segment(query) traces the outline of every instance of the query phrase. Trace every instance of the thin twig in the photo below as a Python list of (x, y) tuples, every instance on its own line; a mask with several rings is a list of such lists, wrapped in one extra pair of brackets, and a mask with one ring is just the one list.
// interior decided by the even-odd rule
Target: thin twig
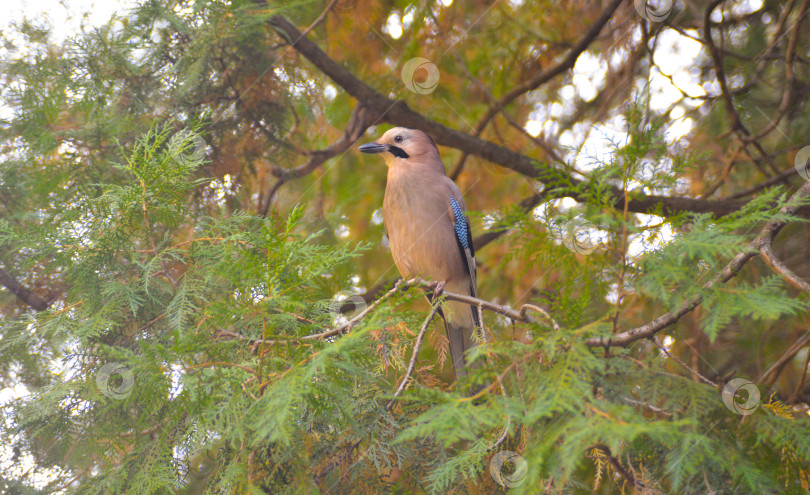
[(650, 341), (654, 343), (665, 355), (682, 366), (695, 376), (705, 383), (713, 386), (718, 388), (718, 384), (711, 380), (705, 377), (700, 373), (696, 370), (692, 368), (676, 356), (670, 353), (665, 347), (658, 343), (654, 337), (650, 337)]
[(429, 324), (437, 313), (441, 305), (437, 299), (432, 306), (431, 310), (421, 326), (420, 331), (416, 339), (409, 364), (403, 377), (393, 396), (386, 405), (386, 410), (390, 411), (395, 401), (402, 393), (408, 384), (416, 364), (418, 354), (422, 344), (424, 336)]
[(757, 383), (762, 383), (771, 384), (776, 381), (778, 375), (777, 371), (781, 370), (800, 350), (810, 342), (810, 331), (808, 331), (789, 347), (781, 357), (767, 370), (757, 379)]
[[(779, 171), (773, 162), (756, 139), (744, 124), (734, 104), (730, 90), (726, 79), (722, 56), (712, 37), (711, 28), (712, 24), (711, 20), (711, 16), (715, 8), (726, 0), (713, 0), (704, 13), (704, 37), (705, 43), (708, 48), (714, 64), (715, 74), (721, 89), (724, 104), (728, 115), (732, 125), (732, 129), (737, 133), (745, 148), (751, 143), (760, 154), (762, 158), (767, 162), (773, 172), (778, 175)], [(763, 173), (767, 176), (767, 172), (763, 169)]]
[(552, 328), (556, 331), (561, 330), (558, 324), (548, 312), (541, 308), (535, 305), (529, 304), (525, 304), (520, 307), (519, 314), (522, 316), (526, 317), (526, 311), (529, 310), (534, 311), (541, 314), (552, 323)]
[[(281, 337), (276, 339), (252, 340), (253, 345), (265, 344), (269, 345), (294, 343), (296, 341), (322, 340), (349, 331), (375, 309), (399, 291), (405, 291), (413, 287), (419, 287), (430, 288), (435, 284), (417, 277), (406, 281), (401, 279), (388, 291), (370, 304), (363, 310), (346, 322), (325, 331), (300, 337)], [(451, 300), (464, 303), (499, 314), (513, 320), (525, 323), (537, 323), (534, 319), (527, 314), (527, 310), (532, 310), (542, 314), (551, 322), (554, 329), (559, 330), (559, 326), (553, 318), (543, 309), (533, 305), (525, 305), (518, 311), (511, 308), (478, 298), (472, 296), (443, 291), (442, 295), (445, 300)], [(245, 339), (237, 334), (222, 330), (219, 334), (231, 337)]]
[(650, 404), (645, 402), (640, 401), (627, 397), (622, 396), (621, 399), (628, 403), (640, 406), (645, 408), (655, 413), (668, 417), (672, 417), (673, 415), (672, 413), (661, 408)]
[(776, 273), (780, 275), (791, 285), (797, 289), (806, 292), (810, 292), (810, 284), (802, 279), (786, 266), (775, 254), (770, 243), (766, 243), (760, 249), (760, 254), (762, 255), (763, 259)]

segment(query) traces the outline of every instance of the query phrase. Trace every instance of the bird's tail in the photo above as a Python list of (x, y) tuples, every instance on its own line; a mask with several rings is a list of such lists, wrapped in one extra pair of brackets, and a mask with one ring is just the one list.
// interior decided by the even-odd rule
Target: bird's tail
[[(478, 313), (475, 308), (467, 304), (454, 301), (445, 301), (443, 305), (447, 336), (449, 341), (450, 354), (456, 379), (460, 380), (468, 375), (469, 371), (480, 366), (482, 362), (479, 358), (473, 363), (467, 352), (483, 341), (483, 334)], [(470, 394), (472, 396), (490, 383), (471, 383)]]

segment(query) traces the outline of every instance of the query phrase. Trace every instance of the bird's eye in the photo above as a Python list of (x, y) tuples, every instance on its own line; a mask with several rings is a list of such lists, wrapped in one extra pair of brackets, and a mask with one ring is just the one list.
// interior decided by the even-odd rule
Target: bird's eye
[(395, 142), (397, 143), (401, 143), (403, 141), (403, 137), (401, 135), (397, 135), (394, 139)]

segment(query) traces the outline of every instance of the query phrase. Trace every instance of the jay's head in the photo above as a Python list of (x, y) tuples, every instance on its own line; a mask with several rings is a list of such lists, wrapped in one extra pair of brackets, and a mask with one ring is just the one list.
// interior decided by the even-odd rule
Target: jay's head
[(407, 161), (411, 163), (423, 163), (437, 161), (441, 164), (437, 147), (431, 138), (421, 130), (401, 127), (396, 127), (385, 132), (377, 141), (359, 146), (358, 150), (365, 153), (381, 154), (386, 163), (390, 167), (403, 164)]

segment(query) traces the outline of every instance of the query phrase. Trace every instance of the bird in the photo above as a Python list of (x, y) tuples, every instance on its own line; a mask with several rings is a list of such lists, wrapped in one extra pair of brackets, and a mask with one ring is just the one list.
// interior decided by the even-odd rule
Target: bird
[[(443, 290), (478, 298), (475, 251), (464, 199), (459, 188), (447, 175), (436, 144), (430, 136), (421, 130), (403, 127), (396, 127), (387, 131), (376, 141), (359, 146), (358, 150), (364, 153), (380, 154), (387, 166), (387, 177), (382, 210), (384, 224), (394, 262), (403, 278), (421, 277), (435, 282), (435, 291), (426, 295), (430, 302)], [(444, 321), (456, 381), (466, 376), (473, 365), (466, 354), (484, 338), (477, 308), (459, 301), (444, 301), (438, 312)], [(472, 389), (474, 394), (480, 386)]]

